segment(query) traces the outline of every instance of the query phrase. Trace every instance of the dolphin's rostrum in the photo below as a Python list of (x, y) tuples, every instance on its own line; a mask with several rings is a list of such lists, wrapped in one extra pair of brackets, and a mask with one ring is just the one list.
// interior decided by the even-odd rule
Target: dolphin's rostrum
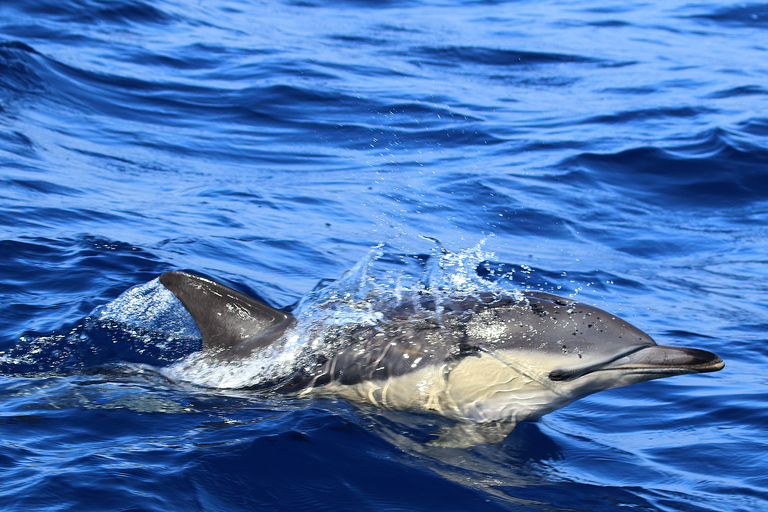
[[(455, 447), (501, 441), (520, 421), (534, 419), (598, 391), (663, 377), (721, 370), (725, 363), (715, 354), (697, 349), (657, 345), (649, 335), (613, 315), (594, 307), (547, 293), (526, 292), (514, 293), (486, 293), (439, 302), (427, 295), (403, 301), (372, 324), (348, 324), (334, 332), (336, 350), (329, 354), (319, 354), (309, 363), (274, 385), (272, 389), (301, 394), (328, 393), (390, 409), (433, 412), (457, 421), (457, 427), (445, 432), (434, 444)], [(236, 360), (274, 344), (297, 320), (289, 313), (277, 310), (211, 279), (185, 272), (168, 272), (159, 277), (162, 284), (175, 294), (192, 316), (202, 336), (204, 351), (214, 360)]]

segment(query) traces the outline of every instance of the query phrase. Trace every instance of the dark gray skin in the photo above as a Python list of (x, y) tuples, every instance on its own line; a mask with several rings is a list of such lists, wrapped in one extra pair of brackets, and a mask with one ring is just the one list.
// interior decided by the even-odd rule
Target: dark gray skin
[[(322, 390), (390, 409), (433, 411), (463, 423), (459, 437), (451, 433), (443, 446), (469, 446), (477, 442), (494, 442), (503, 439), (520, 420), (533, 419), (596, 391), (662, 377), (721, 370), (725, 363), (716, 355), (703, 350), (657, 345), (649, 335), (611, 314), (594, 307), (546, 293), (526, 292), (518, 295), (486, 294), (454, 301), (442, 300), (438, 306), (429, 296), (405, 301), (386, 313), (375, 325), (345, 325), (325, 328), (322, 334), (333, 350), (316, 354), (314, 361), (271, 388), (301, 394)], [(162, 284), (176, 295), (195, 320), (203, 340), (203, 349), (215, 360), (235, 361), (275, 343), (297, 320), (289, 313), (280, 311), (210, 279), (184, 272), (168, 272), (159, 277)], [(466, 423), (478, 425), (468, 430)]]

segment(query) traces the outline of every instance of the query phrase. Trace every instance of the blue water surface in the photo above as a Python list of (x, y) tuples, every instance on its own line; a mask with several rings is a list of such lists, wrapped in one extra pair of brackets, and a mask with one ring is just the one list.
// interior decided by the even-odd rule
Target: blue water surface
[[(560, 511), (768, 511), (768, 75), (768, 4), (705, 1), (607, 2), (583, 1), (329, 0), (6, 0), (0, 7), (0, 508), (10, 511), (469, 510)], [(180, 305), (156, 300), (159, 273), (192, 268), (280, 308), (291, 308), (306, 294), (368, 259), (384, 279), (430, 279), (428, 262), (443, 255), (436, 243), (469, 264), (441, 269), (444, 284), (469, 279), (554, 291), (617, 313), (664, 343), (714, 351), (727, 362), (724, 371), (655, 381), (592, 395), (535, 423), (522, 423), (504, 442), (462, 450), (426, 446), (444, 420), (384, 411), (338, 400), (262, 395), (238, 388), (210, 389), (168, 371), (200, 349), (200, 339)]]

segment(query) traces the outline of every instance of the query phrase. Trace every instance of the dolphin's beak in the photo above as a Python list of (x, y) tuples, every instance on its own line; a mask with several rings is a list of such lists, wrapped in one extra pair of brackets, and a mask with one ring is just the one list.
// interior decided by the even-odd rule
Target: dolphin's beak
[(658, 345), (649, 345), (638, 347), (605, 363), (587, 366), (554, 369), (549, 375), (549, 380), (560, 381), (572, 380), (591, 373), (606, 371), (622, 371), (626, 373), (657, 374), (650, 379), (683, 374), (711, 372), (720, 370), (724, 367), (724, 363), (716, 354), (698, 349)]
[(657, 373), (667, 375), (675, 375), (679, 374), (712, 372), (721, 370), (724, 366), (722, 359), (715, 354), (704, 350), (690, 348), (659, 345), (650, 345), (595, 369), (596, 371), (615, 370), (630, 370), (637, 373)]

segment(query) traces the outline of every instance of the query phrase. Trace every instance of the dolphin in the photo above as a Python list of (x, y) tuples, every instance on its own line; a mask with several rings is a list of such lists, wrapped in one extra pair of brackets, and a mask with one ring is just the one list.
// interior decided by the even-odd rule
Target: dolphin
[[(713, 353), (699, 349), (659, 345), (648, 334), (608, 312), (574, 300), (542, 292), (525, 291), (502, 293), (483, 292), (471, 297), (438, 300), (428, 294), (406, 298), (371, 324), (347, 324), (332, 331), (334, 351), (316, 354), (311, 362), (271, 386), (272, 390), (303, 395), (329, 394), (387, 409), (434, 413), (456, 421), (456, 427), (443, 429), (441, 436), (429, 444), (447, 447), (464, 447), (501, 441), (523, 420), (534, 420), (591, 393), (663, 377), (718, 371), (725, 363)], [(237, 361), (277, 343), (298, 322), (294, 317), (211, 279), (187, 272), (175, 271), (162, 274), (159, 281), (179, 299), (193, 318), (201, 334), (204, 352), (215, 361)]]

